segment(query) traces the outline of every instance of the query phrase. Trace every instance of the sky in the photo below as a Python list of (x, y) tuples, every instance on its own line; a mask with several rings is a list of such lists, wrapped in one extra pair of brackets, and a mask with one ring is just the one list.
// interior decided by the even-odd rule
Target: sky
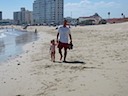
[[(92, 15), (96, 13), (97, 13), (103, 18), (108, 18), (108, 12), (110, 12), (110, 18), (119, 18), (123, 17), (121, 16), (122, 12), (125, 16), (126, 17), (128, 17), (128, 8), (127, 3), (128, 5), (128, 0), (64, 0), (64, 17), (71, 17), (75, 18), (82, 17), (87, 17)], [(13, 19), (13, 12), (17, 11), (21, 11), (20, 10), (21, 7), (25, 7), (28, 10), (32, 11), (32, 8), (34, 0), (0, 0), (0, 11), (4, 12), (3, 13), (3, 19)]]

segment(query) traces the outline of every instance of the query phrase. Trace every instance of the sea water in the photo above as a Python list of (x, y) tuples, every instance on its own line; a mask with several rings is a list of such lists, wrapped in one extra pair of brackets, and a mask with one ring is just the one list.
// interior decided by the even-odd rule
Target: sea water
[(38, 39), (38, 35), (37, 34), (33, 32), (21, 31), (13, 29), (3, 29), (1, 30), (0, 31), (0, 63), (5, 61), (10, 58), (22, 53), (23, 53), (23, 51), (22, 46), (26, 44), (34, 41)]

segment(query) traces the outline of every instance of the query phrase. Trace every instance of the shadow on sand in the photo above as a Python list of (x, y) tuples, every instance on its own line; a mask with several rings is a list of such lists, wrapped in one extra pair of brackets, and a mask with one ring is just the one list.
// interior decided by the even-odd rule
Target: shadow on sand
[(63, 63), (76, 64), (87, 64), (85, 62), (81, 61), (66, 61), (60, 62), (56, 61), (56, 63)]

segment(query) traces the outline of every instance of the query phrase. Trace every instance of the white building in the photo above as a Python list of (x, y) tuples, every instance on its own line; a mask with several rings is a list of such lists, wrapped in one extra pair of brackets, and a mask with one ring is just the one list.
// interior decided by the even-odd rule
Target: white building
[(32, 24), (32, 20), (33, 22), (32, 17), (32, 12), (27, 10), (24, 9), (26, 8), (21, 8), (21, 11), (15, 12), (13, 13), (14, 23), (17, 24)]
[(80, 23), (84, 21), (92, 20), (92, 23), (95, 24), (99, 24), (99, 23), (102, 19), (96, 12), (93, 16), (85, 17), (79, 17), (79, 23)]
[(53, 23), (57, 24), (61, 24), (63, 20), (63, 3), (64, 5), (63, 0), (35, 0), (33, 4), (33, 23), (36, 24), (45, 24), (43, 23), (49, 24)]

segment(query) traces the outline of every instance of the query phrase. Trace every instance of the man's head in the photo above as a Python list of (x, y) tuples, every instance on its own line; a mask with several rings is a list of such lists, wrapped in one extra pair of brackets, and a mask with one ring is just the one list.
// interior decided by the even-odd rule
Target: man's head
[(67, 24), (67, 20), (64, 20), (63, 25), (65, 28)]

